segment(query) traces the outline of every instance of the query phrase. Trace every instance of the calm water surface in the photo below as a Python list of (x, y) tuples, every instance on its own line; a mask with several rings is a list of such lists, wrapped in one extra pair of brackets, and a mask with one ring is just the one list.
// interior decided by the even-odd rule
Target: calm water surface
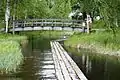
[(23, 54), (25, 58), (24, 57), (24, 61), (23, 63), (17, 71), (18, 72), (8, 75), (2, 75), (0, 76), (0, 80), (56, 80), (55, 72), (54, 67), (52, 55), (50, 51), (50, 46), (49, 41), (50, 41), (49, 39), (41, 38), (36, 38), (30, 37), (29, 43), (25, 46), (24, 46), (23, 50)]
[(86, 76), (88, 79), (89, 80), (120, 80), (120, 56), (119, 58), (114, 56), (115, 57), (107, 56), (109, 55), (104, 56), (100, 54), (94, 52), (90, 50), (85, 49), (81, 49), (77, 50), (79, 49), (75, 49), (67, 47), (66, 48), (69, 53), (69, 54), (77, 64)]
[[(41, 38), (35, 38), (31, 37), (28, 44), (23, 48), (23, 54), (25, 58), (24, 59), (23, 63), (17, 71), (18, 72), (8, 75), (0, 75), (0, 80), (56, 80), (55, 72), (54, 67), (52, 55), (50, 51), (50, 46), (49, 41), (50, 41), (49, 39)], [(77, 64), (89, 80), (120, 80), (120, 56), (119, 58), (114, 56), (115, 57), (107, 56), (109, 55), (104, 56), (94, 52), (90, 50), (84, 49), (77, 49), (66, 47), (66, 51), (67, 50), (69, 54)]]

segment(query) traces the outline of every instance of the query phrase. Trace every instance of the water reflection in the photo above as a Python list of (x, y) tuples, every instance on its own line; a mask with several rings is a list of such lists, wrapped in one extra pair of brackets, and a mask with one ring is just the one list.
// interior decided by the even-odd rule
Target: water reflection
[(24, 61), (23, 63), (17, 71), (17, 72), (12, 74), (6, 75), (2, 75), (0, 76), (0, 80), (56, 80), (55, 71), (53, 62), (52, 53), (50, 51), (50, 46), (49, 42), (50, 40), (48, 39), (36, 37), (30, 37), (29, 43), (25, 46), (24, 45), (23, 52), (25, 54), (23, 54), (25, 58), (24, 57)]
[(120, 71), (119, 73), (120, 69), (120, 57), (118, 57), (112, 56), (112, 57), (107, 55), (105, 56), (101, 54), (95, 53), (95, 51), (92, 51), (87, 49), (83, 49), (77, 50), (78, 49), (68, 48), (69, 47), (65, 48), (68, 50), (69, 54), (74, 60), (77, 64), (87, 77), (89, 80), (120, 80)]

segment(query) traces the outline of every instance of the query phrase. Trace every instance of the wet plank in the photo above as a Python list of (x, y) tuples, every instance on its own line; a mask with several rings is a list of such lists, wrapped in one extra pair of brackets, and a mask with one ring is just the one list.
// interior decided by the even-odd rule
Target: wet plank
[(56, 49), (56, 54), (58, 58), (61, 69), (64, 77), (64, 80), (72, 80), (67, 69), (65, 64), (60, 54), (59, 53), (59, 52), (56, 46), (55, 47), (55, 43), (53, 43), (54, 45), (55, 51)]
[(53, 54), (53, 58), (55, 66), (56, 76), (58, 80), (64, 80), (63, 76), (59, 62), (55, 53), (56, 53), (53, 46), (54, 46), (52, 42), (50, 42), (51, 46), (51, 49)]
[(76, 74), (73, 68), (69, 62), (64, 55), (62, 50), (60, 49), (58, 44), (56, 43), (58, 42), (55, 42), (56, 46), (58, 49), (63, 60), (66, 65), (67, 71), (68, 69), (69, 74), (72, 79), (73, 80), (80, 80), (80, 79)]
[(66, 57), (69, 61), (71, 65), (75, 71), (77, 75), (80, 79), (81, 80), (87, 80), (87, 79), (83, 73), (79, 68), (77, 65), (68, 54), (58, 42), (57, 43), (63, 52)]
[[(54, 62), (55, 62), (56, 76), (59, 77), (59, 79), (58, 80), (87, 80), (87, 79), (79, 68), (76, 64), (68, 54), (59, 43), (55, 41), (51, 41), (51, 45), (53, 56)], [(58, 70), (57, 69), (59, 66), (59, 75), (57, 72)], [(61, 78), (62, 76), (62, 79), (60, 79)]]

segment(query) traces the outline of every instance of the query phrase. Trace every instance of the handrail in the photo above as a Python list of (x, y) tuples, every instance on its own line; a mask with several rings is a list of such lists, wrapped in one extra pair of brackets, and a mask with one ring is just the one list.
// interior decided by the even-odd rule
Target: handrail
[(31, 27), (40, 26), (44, 26), (42, 27), (51, 26), (56, 26), (57, 28), (57, 26), (61, 27), (59, 26), (63, 27), (67, 26), (66, 27), (68, 26), (69, 27), (82, 27), (82, 24), (83, 20), (77, 20), (63, 19), (25, 19), (23, 20), (17, 20), (13, 21), (15, 25), (13, 26), (16, 27), (24, 27), (33, 26)]
[(14, 22), (18, 22), (18, 21), (22, 22), (27, 21), (40, 21), (45, 22), (42, 20), (51, 21), (59, 21), (60, 22), (64, 21), (67, 22), (65, 21), (76, 22), (82, 22), (84, 20), (77, 20), (65, 19), (24, 19), (22, 20), (14, 20)]

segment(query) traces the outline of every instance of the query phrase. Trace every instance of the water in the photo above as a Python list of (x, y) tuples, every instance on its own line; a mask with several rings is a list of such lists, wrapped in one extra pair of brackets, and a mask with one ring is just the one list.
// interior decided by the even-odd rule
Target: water
[(88, 79), (89, 80), (120, 80), (120, 57), (111, 56), (105, 55), (107, 56), (100, 54), (94, 52), (96, 51), (92, 51), (87, 49), (79, 49), (79, 50), (77, 49), (66, 47), (67, 51), (68, 49), (69, 54), (77, 64), (79, 67), (81, 69)]
[(53, 61), (52, 54), (50, 51), (50, 46), (49, 41), (51, 40), (43, 38), (39, 38), (31, 37), (28, 44), (25, 46), (24, 46), (23, 50), (23, 54), (25, 58), (24, 57), (24, 61), (23, 63), (17, 71), (18, 72), (8, 75), (4, 75), (0, 76), (0, 80), (56, 80), (54, 65)]
[[(19, 69), (18, 69), (16, 73), (11, 74), (7, 75), (0, 75), (0, 80), (56, 80), (56, 78), (55, 73), (53, 60), (52, 55), (50, 51), (50, 46), (49, 41), (51, 40), (39, 37), (37, 38), (31, 37), (28, 44), (25, 46), (24, 46), (23, 50), (24, 60), (23, 65), (22, 63)], [(120, 57), (111, 56), (105, 55), (107, 56), (101, 55), (99, 54), (87, 49), (83, 49), (77, 50), (79, 49), (69, 48), (68, 47), (66, 48), (69, 53), (69, 54), (77, 64), (89, 80), (120, 80)]]

